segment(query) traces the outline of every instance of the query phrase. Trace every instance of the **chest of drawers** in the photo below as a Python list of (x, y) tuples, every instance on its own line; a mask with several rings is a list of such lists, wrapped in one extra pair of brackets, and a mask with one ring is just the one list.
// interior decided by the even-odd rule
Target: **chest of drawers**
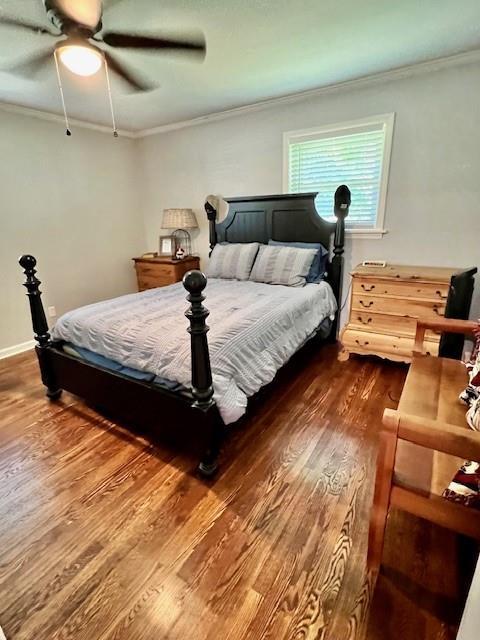
[[(452, 268), (389, 265), (385, 267), (368, 267), (360, 265), (351, 273), (352, 279), (349, 320), (342, 332), (340, 338), (342, 344), (341, 359), (347, 359), (351, 353), (370, 355), (375, 355), (397, 361), (410, 362), (412, 354), (417, 318), (435, 319), (442, 316), (468, 318), (473, 287), (473, 275), (477, 269), (465, 271)], [(428, 353), (438, 356), (441, 336), (430, 331), (426, 336), (425, 348)]]
[(199, 269), (199, 258), (195, 256), (189, 256), (181, 260), (174, 260), (168, 257), (140, 258), (134, 258), (135, 267), (137, 276), (138, 290), (142, 291), (149, 289), (168, 285), (180, 281), (185, 273), (190, 270)]

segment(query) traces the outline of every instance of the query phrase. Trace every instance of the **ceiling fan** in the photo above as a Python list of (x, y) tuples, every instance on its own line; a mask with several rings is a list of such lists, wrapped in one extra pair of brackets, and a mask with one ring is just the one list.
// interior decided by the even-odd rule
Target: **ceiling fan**
[(136, 91), (147, 91), (156, 87), (155, 83), (149, 82), (125, 67), (112, 53), (109, 49), (129, 49), (146, 51), (158, 54), (167, 53), (187, 55), (202, 62), (206, 53), (206, 45), (204, 36), (201, 32), (189, 33), (183, 37), (166, 37), (109, 31), (103, 31), (102, 20), (103, 8), (101, 0), (84, 0), (80, 2), (73, 0), (43, 0), (47, 16), (56, 33), (50, 28), (11, 18), (0, 16), (0, 26), (8, 26), (39, 34), (43, 36), (56, 38), (57, 42), (28, 60), (9, 68), (8, 72), (29, 76), (34, 75), (54, 57), (57, 62), (57, 56), (64, 66), (77, 75), (88, 76), (95, 74), (103, 64), (114, 73), (122, 78)]

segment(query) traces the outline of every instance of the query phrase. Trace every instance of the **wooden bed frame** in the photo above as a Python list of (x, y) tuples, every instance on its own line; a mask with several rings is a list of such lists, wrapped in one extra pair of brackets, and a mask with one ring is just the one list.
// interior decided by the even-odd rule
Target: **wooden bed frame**
[[(33, 328), (42, 381), (46, 388), (48, 398), (53, 401), (59, 398), (64, 389), (99, 407), (109, 410), (115, 409), (125, 420), (133, 420), (141, 414), (158, 415), (164, 420), (193, 422), (205, 435), (207, 447), (198, 469), (205, 476), (212, 476), (218, 468), (217, 460), (226, 429), (214, 401), (206, 322), (209, 312), (203, 305), (207, 277), (199, 271), (190, 271), (184, 277), (183, 282), (190, 305), (185, 314), (190, 322), (192, 376), (190, 396), (169, 391), (151, 383), (135, 380), (119, 373), (107, 370), (66, 354), (62, 349), (62, 343), (51, 340), (39, 288), (40, 282), (36, 276), (36, 259), (30, 255), (23, 255), (19, 260), (26, 277), (25, 285), (29, 301)], [(340, 310), (341, 302), (345, 220), (350, 206), (350, 190), (344, 184), (335, 192), (334, 209), (336, 224), (320, 218), (314, 204), (316, 193), (233, 198), (226, 198), (230, 210), (222, 223), (216, 223), (217, 212), (208, 201), (205, 205), (209, 223), (211, 249), (219, 242), (254, 242), (267, 243), (271, 239), (283, 241), (319, 242), (334, 252), (328, 266), (328, 278)], [(338, 313), (326, 340), (335, 341), (337, 336)]]

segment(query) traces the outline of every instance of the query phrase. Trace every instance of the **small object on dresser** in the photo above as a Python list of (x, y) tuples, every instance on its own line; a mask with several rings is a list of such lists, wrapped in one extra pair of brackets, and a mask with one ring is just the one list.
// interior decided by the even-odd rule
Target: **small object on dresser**
[[(349, 321), (341, 333), (340, 339), (343, 348), (339, 355), (339, 360), (347, 360), (350, 354), (374, 355), (396, 361), (411, 363), (417, 319), (468, 318), (473, 289), (473, 277), (477, 268), (466, 270), (452, 268), (397, 265), (388, 264), (384, 267), (358, 265), (352, 272), (352, 286)], [(429, 330), (426, 335), (425, 346), (429, 354), (451, 357), (455, 357), (463, 347), (463, 337), (445, 335), (442, 339), (440, 333)]]
[(382, 268), (386, 266), (386, 261), (378, 260), (365, 260), (362, 262), (362, 266), (367, 267), (380, 267)]
[(153, 288), (169, 285), (181, 281), (185, 273), (191, 270), (197, 270), (200, 268), (198, 256), (189, 256), (181, 260), (177, 260), (170, 257), (158, 256), (153, 258), (143, 258), (145, 257), (134, 258), (135, 267), (137, 276), (138, 290), (142, 291)]
[(168, 256), (172, 257), (174, 252), (174, 242), (172, 236), (160, 236), (159, 241), (159, 254), (157, 255), (164, 256)]
[(175, 258), (178, 260), (182, 260), (184, 257), (185, 259), (185, 250), (180, 246), (176, 249)]

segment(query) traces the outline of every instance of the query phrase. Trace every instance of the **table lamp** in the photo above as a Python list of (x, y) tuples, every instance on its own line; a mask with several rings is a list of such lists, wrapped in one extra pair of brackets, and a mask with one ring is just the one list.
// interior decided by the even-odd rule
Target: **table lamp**
[(199, 228), (195, 214), (192, 209), (184, 208), (173, 208), (163, 210), (162, 228), (167, 229), (172, 229), (173, 249), (173, 257), (181, 258), (186, 256), (191, 255), (191, 238), (190, 233), (186, 230)]

